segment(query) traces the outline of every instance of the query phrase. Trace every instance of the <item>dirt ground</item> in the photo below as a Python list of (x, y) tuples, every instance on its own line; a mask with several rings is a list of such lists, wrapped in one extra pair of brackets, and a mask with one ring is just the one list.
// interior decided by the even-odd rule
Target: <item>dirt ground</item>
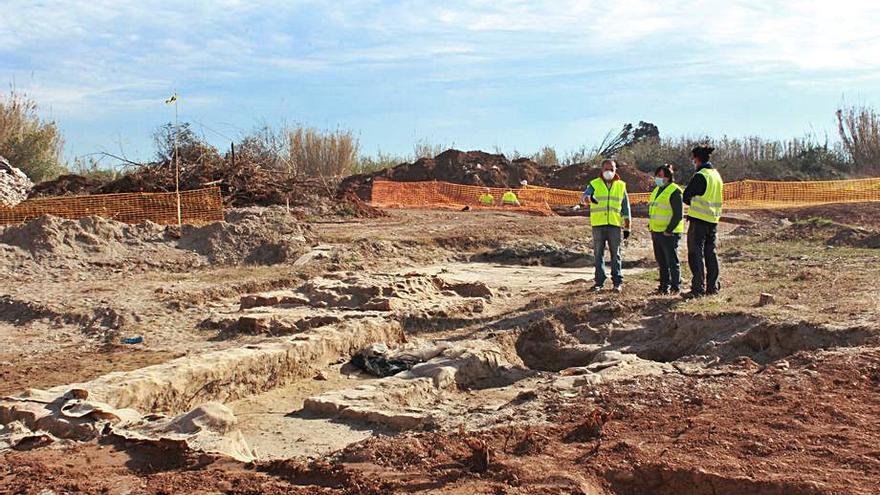
[[(586, 218), (534, 217), (505, 212), (389, 210), (386, 218), (272, 218), (273, 234), (267, 234), (252, 210), (244, 223), (204, 230), (210, 245), (153, 229), (113, 230), (115, 245), (97, 245), (76, 226), (56, 226), (40, 249), (23, 250), (20, 233), (0, 235), (5, 284), (0, 293), (0, 394), (20, 397), (11, 403), (0, 402), (0, 422), (9, 422), (26, 389), (61, 390), (81, 387), (115, 408), (132, 407), (149, 420), (180, 415), (207, 401), (225, 404), (235, 419), (223, 433), (239, 435), (253, 452), (246, 462), (165, 438), (138, 439), (109, 431), (125, 424), (98, 422), (98, 434), (77, 437), (55, 423), (38, 423), (52, 433), (50, 441), (25, 440), (0, 453), (0, 493), (307, 493), (352, 494), (406, 493), (759, 494), (880, 494), (880, 254), (861, 240), (873, 236), (875, 204), (736, 214), (747, 221), (720, 225), (721, 294), (692, 301), (653, 293), (657, 276), (645, 220), (637, 218), (624, 255), (625, 291), (592, 293), (592, 239)], [(353, 353), (380, 334), (393, 351), (427, 354), (409, 371), (390, 377), (374, 376), (350, 362)], [(842, 215), (861, 219), (858, 242), (830, 242), (854, 222), (841, 222)], [(142, 390), (152, 401), (131, 402), (129, 390)], [(232, 256), (243, 245), (252, 257)]]

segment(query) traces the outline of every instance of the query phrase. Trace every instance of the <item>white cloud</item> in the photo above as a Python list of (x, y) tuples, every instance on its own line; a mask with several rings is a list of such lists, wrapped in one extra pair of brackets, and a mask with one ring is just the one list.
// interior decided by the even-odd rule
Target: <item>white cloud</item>
[(379, 0), (297, 0), (281, 2), (227, 0), (182, 2), (118, 0), (4, 0), (3, 24), (9, 32), (0, 37), (0, 81), (13, 79), (55, 112), (89, 116), (145, 106), (174, 88), (191, 92), (193, 105), (211, 105), (228, 82), (239, 79), (300, 81), (316, 76), (341, 79), (361, 72), (374, 70), (376, 84), (387, 84), (384, 70), (399, 70), (416, 82), (463, 86), (480, 83), (475, 92), (500, 88), (510, 79), (536, 84), (554, 80), (562, 86), (569, 79), (627, 77), (644, 82), (664, 72), (700, 76), (713, 73), (730, 79), (788, 78), (792, 87), (864, 81), (880, 70), (880, 39), (875, 24), (880, 17), (880, 2), (851, 0), (791, 2), (746, 0), (667, 1), (649, 0), (472, 0), (387, 2)]

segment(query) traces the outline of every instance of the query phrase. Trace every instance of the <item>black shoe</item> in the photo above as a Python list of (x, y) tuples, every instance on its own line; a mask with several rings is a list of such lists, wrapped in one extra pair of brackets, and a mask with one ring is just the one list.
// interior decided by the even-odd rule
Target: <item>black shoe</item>
[(672, 287), (669, 291), (669, 293), (674, 295), (679, 294), (680, 294), (681, 291), (679, 287)]
[(655, 290), (655, 294), (661, 295), (665, 295), (669, 294), (669, 289), (665, 287), (659, 287)]
[(700, 298), (705, 296), (705, 293), (701, 292), (697, 292), (692, 290), (692, 291), (686, 293), (682, 293), (681, 296), (684, 299), (688, 300), (693, 299)]
[(621, 293), (622, 291), (622, 284), (618, 284), (613, 286), (612, 290), (617, 293)]
[(590, 288), (591, 293), (592, 292), (599, 292), (603, 290), (603, 286), (597, 284)]

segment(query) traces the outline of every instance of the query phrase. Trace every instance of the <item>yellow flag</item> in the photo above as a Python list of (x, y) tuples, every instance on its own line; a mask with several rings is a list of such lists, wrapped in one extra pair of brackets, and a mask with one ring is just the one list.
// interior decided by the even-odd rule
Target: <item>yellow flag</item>
[(175, 93), (169, 98), (165, 100), (166, 105), (167, 104), (170, 104), (176, 102), (177, 100), (177, 94)]

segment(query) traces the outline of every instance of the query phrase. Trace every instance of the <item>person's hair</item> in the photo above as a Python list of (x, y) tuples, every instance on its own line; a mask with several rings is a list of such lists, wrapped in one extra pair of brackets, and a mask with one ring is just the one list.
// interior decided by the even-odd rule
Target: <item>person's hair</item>
[(601, 163), (600, 165), (603, 169), (605, 165), (609, 163), (613, 165), (616, 170), (617, 168), (617, 163), (615, 160), (611, 159), (604, 159)]
[(697, 158), (704, 163), (709, 161), (711, 153), (715, 151), (715, 147), (699, 145), (692, 149), (692, 156)]
[(655, 176), (662, 171), (667, 179), (668, 178), (670, 183), (674, 183), (674, 173), (673, 166), (668, 164), (663, 165), (656, 168), (654, 174)]

